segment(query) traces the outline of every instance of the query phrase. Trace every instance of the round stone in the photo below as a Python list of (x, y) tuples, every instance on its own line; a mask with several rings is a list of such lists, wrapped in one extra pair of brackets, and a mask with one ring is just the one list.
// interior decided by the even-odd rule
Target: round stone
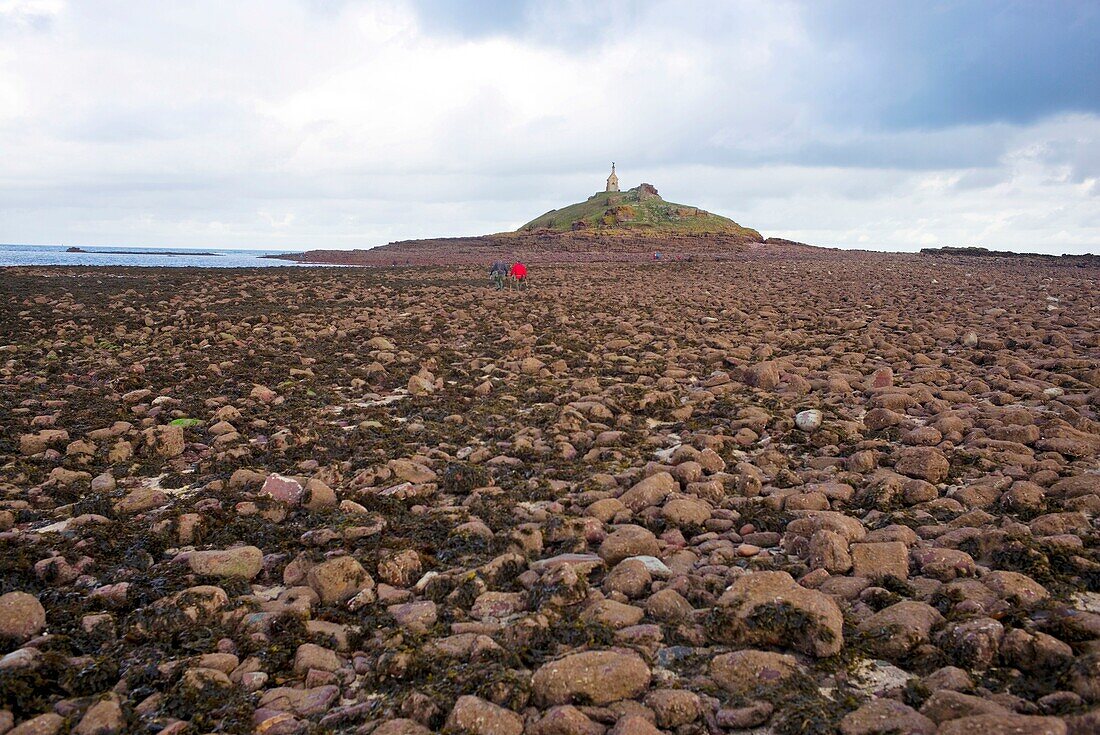
[(0, 637), (16, 640), (21, 643), (43, 630), (46, 625), (46, 617), (45, 610), (36, 597), (25, 592), (15, 591), (0, 596)]
[(814, 409), (809, 409), (798, 413), (795, 417), (796, 426), (801, 430), (805, 432), (812, 432), (821, 427), (823, 420), (823, 414), (820, 410)]

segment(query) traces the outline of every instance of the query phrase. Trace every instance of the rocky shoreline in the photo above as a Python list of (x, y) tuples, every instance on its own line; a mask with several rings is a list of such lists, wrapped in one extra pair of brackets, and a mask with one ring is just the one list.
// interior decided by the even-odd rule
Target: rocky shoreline
[(651, 261), (654, 252), (661, 252), (666, 260), (732, 260), (750, 252), (783, 255), (813, 252), (820, 249), (805, 244), (771, 238), (763, 242), (725, 234), (693, 234), (647, 233), (643, 230), (634, 229), (612, 234), (605, 232), (561, 232), (545, 231), (506, 233), (479, 236), (400, 241), (365, 250), (320, 250), (264, 256), (268, 258), (294, 261), (298, 263), (387, 267), (410, 265), (487, 265), (496, 259), (515, 260), (539, 264), (624, 262), (635, 263)]
[(963, 247), (951, 247), (947, 246), (938, 248), (925, 248), (920, 251), (921, 255), (966, 258), (1008, 259), (1025, 262), (1035, 260), (1049, 264), (1054, 263), (1066, 265), (1079, 265), (1085, 267), (1093, 267), (1100, 266), (1100, 255), (1086, 254), (1075, 255), (1071, 254), (1058, 255), (1035, 253), (1020, 253), (1008, 251), (991, 250), (986, 248), (969, 246)]
[[(1019, 262), (742, 246), (726, 261), (534, 266), (530, 291), (493, 291), (479, 267), (214, 269), (7, 268), (0, 293), (0, 733), (296, 733), (570, 735), (873, 733), (1086, 735), (1100, 730), (1100, 324), (1096, 303), (1100, 270)], [(485, 242), (463, 245), (472, 264)]]

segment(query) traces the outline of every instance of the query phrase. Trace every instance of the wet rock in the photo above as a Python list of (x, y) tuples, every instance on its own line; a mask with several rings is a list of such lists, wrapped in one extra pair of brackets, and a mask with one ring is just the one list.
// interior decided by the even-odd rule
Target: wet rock
[(945, 481), (951, 466), (941, 450), (934, 447), (912, 447), (899, 450), (895, 459), (895, 470), (903, 475), (924, 480), (934, 484)]
[(431, 735), (430, 730), (414, 720), (402, 718), (385, 721), (373, 730), (373, 735)]
[(779, 384), (780, 378), (778, 366), (775, 362), (767, 361), (750, 366), (745, 368), (742, 373), (742, 380), (750, 386), (766, 390), (775, 389)]
[(765, 723), (771, 718), (775, 708), (769, 701), (759, 700), (746, 706), (740, 707), (728, 707), (719, 709), (715, 714), (715, 724), (720, 727), (735, 730), (742, 730), (752, 728)]
[(909, 568), (909, 554), (905, 543), (897, 541), (874, 543), (856, 543), (851, 546), (852, 570), (854, 576), (876, 579), (891, 577), (904, 580), (908, 578)]
[(618, 527), (604, 539), (599, 548), (599, 555), (608, 565), (613, 566), (626, 558), (642, 555), (656, 555), (659, 551), (656, 538), (652, 532), (642, 527), (634, 525), (624, 525)]
[(691, 691), (679, 689), (656, 689), (649, 692), (645, 698), (645, 703), (654, 713), (657, 726), (666, 729), (674, 728), (694, 722), (702, 715), (702, 702), (699, 696)]
[(26, 720), (9, 731), (6, 735), (55, 735), (61, 732), (65, 724), (65, 719), (56, 713), (46, 713)]
[(437, 621), (437, 607), (435, 603), (429, 600), (390, 605), (387, 609), (398, 625), (414, 633), (426, 633)]
[(937, 735), (1065, 735), (1067, 731), (1065, 723), (1058, 718), (1033, 716), (1014, 714), (987, 714), (955, 719), (945, 723), (937, 730)]
[(305, 489), (298, 480), (273, 473), (265, 478), (260, 494), (291, 506), (296, 506), (300, 504), (305, 494)]
[(789, 655), (757, 650), (746, 649), (716, 656), (710, 663), (708, 670), (709, 674), (716, 684), (733, 695), (744, 696), (762, 695), (783, 685), (792, 677), (798, 675), (801, 669), (795, 658)]
[(889, 733), (905, 733), (915, 735), (934, 735), (936, 731), (936, 723), (921, 713), (899, 702), (887, 699), (877, 699), (862, 706), (856, 710), (845, 715), (840, 724), (840, 732), (844, 735), (885, 735)]
[(999, 650), (1001, 641), (1004, 635), (1004, 627), (996, 620), (989, 618), (978, 618), (946, 626), (940, 635), (940, 645), (953, 656), (960, 665), (980, 669), (988, 668), (993, 662)]
[(182, 455), (185, 449), (185, 439), (183, 427), (169, 425), (152, 427), (142, 432), (146, 446), (159, 457), (169, 459)]
[(640, 481), (618, 498), (623, 505), (635, 513), (652, 506), (660, 505), (669, 494), (679, 489), (679, 485), (670, 473), (664, 472), (659, 472)]
[(660, 731), (647, 719), (643, 716), (637, 715), (626, 715), (618, 720), (613, 728), (609, 731), (609, 735), (660, 735)]
[(345, 602), (365, 590), (373, 589), (374, 581), (358, 561), (351, 556), (339, 556), (310, 568), (306, 576), (308, 584), (318, 595), (324, 604), (329, 604)]
[(555, 661), (545, 664), (536, 671), (532, 680), (532, 696), (541, 707), (581, 702), (601, 705), (620, 700), (637, 697), (648, 687), (650, 679), (650, 669), (637, 654), (610, 651), (590, 651), (568, 655)]
[(1009, 714), (1009, 710), (1003, 706), (985, 698), (969, 695), (955, 691), (943, 690), (934, 692), (924, 703), (921, 707), (920, 712), (938, 724), (950, 720), (965, 717), (987, 714)]
[(24, 592), (15, 591), (0, 595), (0, 638), (12, 639), (18, 642), (22, 642), (42, 631), (45, 627), (47, 621), (45, 609), (35, 596)]
[(123, 712), (118, 700), (111, 696), (94, 704), (86, 711), (72, 731), (73, 735), (110, 735), (124, 731), (125, 723)]
[(524, 729), (524, 719), (514, 712), (471, 695), (459, 697), (446, 721), (443, 732), (473, 735), (521, 735)]
[(888, 660), (897, 660), (907, 655), (917, 647), (929, 641), (931, 630), (944, 620), (938, 610), (923, 602), (909, 601), (902, 601), (881, 610), (860, 623), (859, 628), (866, 644), (875, 655)]
[(835, 602), (825, 594), (799, 586), (787, 572), (755, 572), (740, 576), (720, 598), (719, 607), (726, 612), (719, 635), (725, 640), (760, 645), (790, 646), (800, 651), (817, 656), (829, 656), (839, 652), (843, 646), (842, 615)]
[(19, 450), (22, 455), (33, 455), (42, 453), (52, 446), (56, 447), (68, 443), (69, 435), (67, 431), (59, 429), (45, 429), (35, 433), (21, 435), (19, 439)]
[(263, 566), (263, 552), (255, 546), (242, 546), (229, 549), (192, 552), (187, 558), (191, 571), (198, 575), (228, 578), (252, 579), (258, 575)]

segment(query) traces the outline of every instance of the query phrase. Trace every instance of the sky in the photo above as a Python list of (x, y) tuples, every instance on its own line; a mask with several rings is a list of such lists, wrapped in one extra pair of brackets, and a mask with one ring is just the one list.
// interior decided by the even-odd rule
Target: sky
[(1100, 252), (1100, 2), (832, 0), (786, 1), (490, 0), (234, 0), (0, 0), (0, 243), (289, 249), (370, 247), (401, 239), (482, 234), (513, 229), (538, 215), (601, 190), (613, 160), (624, 189), (648, 181), (670, 200), (703, 207), (770, 235), (826, 246), (909, 251), (948, 244), (1051, 253)]

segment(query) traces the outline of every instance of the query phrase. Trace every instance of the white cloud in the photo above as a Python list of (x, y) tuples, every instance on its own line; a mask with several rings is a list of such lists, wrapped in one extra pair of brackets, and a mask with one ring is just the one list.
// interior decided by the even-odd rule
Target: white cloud
[(40, 27), (60, 14), (65, 6), (64, 0), (0, 0), (0, 29), (7, 27), (17, 29), (23, 29)]
[(1026, 125), (995, 124), (900, 130), (842, 124), (821, 105), (820, 74), (808, 72), (821, 59), (856, 64), (849, 50), (827, 48), (804, 23), (800, 5), (788, 3), (607, 4), (574, 3), (529, 10), (524, 33), (449, 34), (425, 25), (415, 6), (405, 2), (317, 4), (284, 0), (197, 4), (0, 1), (0, 197), (0, 241), (279, 247), (366, 247), (397, 238), (481, 233), (514, 227), (547, 209), (578, 199), (599, 187), (610, 159), (618, 161), (624, 184), (651, 180), (668, 198), (699, 204), (765, 232), (822, 244), (899, 249), (961, 242), (1030, 250), (1100, 250), (1096, 179), (1100, 172), (1100, 118), (1088, 114), (1062, 115)]

